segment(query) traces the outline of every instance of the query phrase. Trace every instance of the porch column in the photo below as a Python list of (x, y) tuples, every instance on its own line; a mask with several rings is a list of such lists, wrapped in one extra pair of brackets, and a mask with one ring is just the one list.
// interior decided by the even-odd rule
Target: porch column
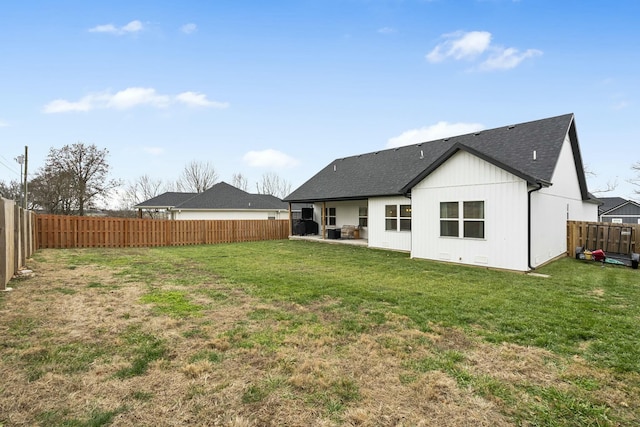
[(323, 201), (322, 206), (321, 220), (322, 226), (322, 239), (325, 239), (326, 225), (326, 219), (325, 215), (326, 211), (326, 202)]
[(293, 231), (292, 226), (293, 222), (292, 221), (292, 203), (290, 202), (288, 203), (289, 207), (288, 213), (289, 225), (289, 235), (293, 235)]

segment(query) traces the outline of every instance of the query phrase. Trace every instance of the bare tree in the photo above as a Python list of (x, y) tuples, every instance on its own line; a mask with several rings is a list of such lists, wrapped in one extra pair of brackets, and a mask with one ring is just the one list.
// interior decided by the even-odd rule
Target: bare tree
[(106, 149), (100, 150), (94, 145), (86, 145), (82, 143), (70, 144), (59, 149), (51, 148), (44, 166), (38, 171), (30, 189), (30, 194), (34, 199), (34, 203), (51, 213), (73, 214), (84, 215), (86, 210), (95, 206), (97, 201), (105, 198), (116, 188), (120, 185), (119, 181), (107, 179), (110, 167), (106, 159), (108, 154)]
[(246, 177), (240, 173), (234, 173), (232, 177), (232, 180), (231, 185), (232, 185), (244, 191), (248, 191), (248, 181)]
[[(617, 178), (616, 179), (607, 181), (606, 185), (601, 188), (592, 189), (589, 191), (595, 195), (599, 194), (612, 192), (616, 189), (618, 185)], [(584, 165), (584, 174), (587, 179), (592, 178), (597, 178), (597, 173), (591, 169), (588, 165)]]
[[(145, 174), (134, 181), (127, 184), (121, 197), (121, 205), (123, 209), (130, 210), (136, 205), (159, 195), (169, 190), (163, 189), (163, 183), (161, 179), (154, 179)], [(153, 218), (153, 213), (149, 211), (149, 215)]]
[(263, 174), (260, 182), (256, 183), (257, 190), (258, 194), (267, 194), (272, 195), (281, 199), (288, 195), (291, 191), (291, 184), (287, 181), (281, 178), (276, 174), (271, 172)]
[(17, 180), (12, 180), (7, 185), (4, 181), (0, 181), (0, 196), (6, 199), (15, 200), (13, 201), (19, 202), (22, 198), (22, 184)]
[[(638, 161), (631, 166), (632, 170), (636, 173), (636, 177), (629, 180), (630, 183), (632, 184), (640, 187), (640, 161)], [(634, 190), (635, 194), (640, 194), (640, 189), (636, 189)]]
[(193, 161), (186, 165), (176, 184), (178, 191), (202, 193), (217, 182), (219, 177), (212, 164), (208, 162), (204, 163), (196, 161)]

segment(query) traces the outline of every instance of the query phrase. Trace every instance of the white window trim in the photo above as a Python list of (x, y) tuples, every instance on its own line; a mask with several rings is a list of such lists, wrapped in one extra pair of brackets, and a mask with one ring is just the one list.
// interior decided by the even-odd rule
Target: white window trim
[[(457, 222), (458, 228), (458, 236), (444, 236), (439, 232), (439, 238), (448, 239), (457, 239), (480, 240), (486, 240), (486, 218), (485, 211), (486, 213), (485, 200), (457, 200), (459, 201), (450, 200), (448, 201), (441, 201), (438, 207), (441, 213), (441, 203), (458, 203), (458, 218), (442, 218), (439, 213), (439, 226), (442, 221), (453, 221)], [(464, 218), (464, 202), (483, 202), (483, 218)], [(483, 232), (483, 237), (468, 237), (464, 236), (464, 225), (465, 221), (481, 221), (484, 223)]]
[[(394, 203), (389, 203), (384, 205), (385, 232), (410, 233), (411, 233), (412, 220), (412, 216), (402, 216), (402, 206), (409, 206), (409, 213), (411, 213), (412, 208), (411, 204), (401, 203), (392, 204)], [(395, 217), (387, 216), (386, 210), (387, 206), (396, 206), (396, 213)], [(396, 226), (395, 230), (387, 229), (386, 222), (389, 219), (394, 219), (396, 222)], [(410, 228), (409, 230), (405, 230), (401, 229), (401, 220), (409, 220)]]

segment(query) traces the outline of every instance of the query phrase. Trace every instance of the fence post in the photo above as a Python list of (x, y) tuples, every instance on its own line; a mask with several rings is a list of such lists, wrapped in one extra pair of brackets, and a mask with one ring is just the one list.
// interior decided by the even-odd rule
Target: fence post
[(15, 219), (14, 208), (15, 202), (5, 199), (0, 197), (0, 253), (3, 257), (0, 267), (0, 291), (11, 290), (5, 286), (10, 280), (15, 272), (14, 266), (16, 261), (15, 256), (14, 235)]

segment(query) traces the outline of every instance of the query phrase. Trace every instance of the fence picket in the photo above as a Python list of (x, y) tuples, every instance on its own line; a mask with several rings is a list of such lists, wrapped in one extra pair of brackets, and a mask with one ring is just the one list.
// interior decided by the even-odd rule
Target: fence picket
[(110, 248), (191, 245), (286, 239), (289, 234), (289, 220), (160, 220), (129, 218), (112, 218), (50, 215), (37, 215), (37, 248), (66, 248), (105, 247)]

